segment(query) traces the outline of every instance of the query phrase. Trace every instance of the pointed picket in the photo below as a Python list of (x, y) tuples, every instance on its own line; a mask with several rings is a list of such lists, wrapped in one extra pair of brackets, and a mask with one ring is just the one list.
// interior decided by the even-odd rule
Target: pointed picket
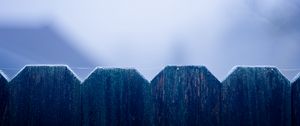
[(0, 71), (0, 126), (4, 126), (3, 121), (5, 120), (2, 120), (6, 117), (3, 116), (5, 112), (7, 106), (8, 100), (8, 94), (7, 83), (8, 83), (6, 78), (4, 74)]
[(215, 126), (220, 125), (220, 107), (221, 84), (205, 67), (201, 66), (168, 66), (157, 75), (151, 82), (152, 96), (153, 94), (155, 112), (154, 115), (154, 119), (155, 125), (189, 126), (193, 126), (197, 125), (202, 126)]
[(300, 72), (297, 77), (295, 79), (292, 84), (292, 126), (300, 126)]
[(9, 82), (9, 87), (10, 91), (8, 109), (6, 124), (12, 126), (55, 126), (53, 125), (62, 126), (81, 126), (80, 109), (80, 81), (76, 77), (72, 71), (66, 66), (27, 66), (22, 69), (18, 75)]
[(290, 116), (291, 114), (291, 88), (290, 83), (280, 72), (277, 68), (271, 67), (236, 67), (232, 73), (222, 82), (223, 86), (222, 91), (222, 124), (226, 126), (288, 126), (291, 124)]
[(91, 73), (91, 75), (82, 83), (83, 117), (83, 126), (115, 126), (119, 125), (126, 126), (136, 126), (151, 125), (151, 117), (152, 113), (151, 108), (152, 107), (150, 102), (149, 95), (150, 91), (149, 86), (149, 82), (144, 79), (136, 70), (130, 69), (121, 69), (117, 68), (109, 69), (98, 68)]

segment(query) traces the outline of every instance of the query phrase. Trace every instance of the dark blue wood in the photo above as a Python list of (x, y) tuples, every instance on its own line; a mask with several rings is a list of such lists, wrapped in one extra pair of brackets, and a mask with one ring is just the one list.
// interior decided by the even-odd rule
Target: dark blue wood
[(69, 69), (65, 66), (27, 66), (11, 81), (9, 82), (10, 94), (8, 108), (8, 112), (7, 116), (6, 125), (15, 126), (81, 126), (80, 105), (80, 82)]
[(161, 71), (150, 83), (141, 76), (136, 70), (130, 69), (108, 69), (98, 68), (81, 84), (74, 74), (65, 66), (26, 66), (12, 81), (8, 82), (0, 73), (0, 126), (93, 126), (115, 126), (120, 125), (130, 126), (153, 125), (178, 126), (245, 126), (300, 126), (300, 78), (296, 79), (292, 84), (282, 75), (278, 69), (271, 67), (237, 67), (221, 84), (204, 66), (170, 66)]
[(130, 69), (106, 69), (98, 68), (84, 81), (82, 86), (83, 114), (83, 125), (86, 126), (137, 126), (152, 125), (151, 121), (152, 117), (151, 105), (149, 97), (150, 86), (149, 82), (144, 79), (136, 70)]
[(181, 67), (175, 66), (168, 66), (157, 75), (151, 82), (151, 91), (153, 96), (155, 112), (154, 115), (154, 121), (155, 125), (160, 126), (216, 126), (220, 125), (220, 107), (221, 84), (205, 67), (201, 66), (185, 66)]
[(223, 125), (228, 126), (291, 126), (291, 87), (290, 83), (276, 68), (270, 67), (238, 67), (223, 81), (222, 98), (222, 111), (223, 109), (222, 121)]
[[(299, 77), (295, 79), (295, 80), (292, 84), (292, 126), (300, 126), (300, 76)], [(300, 73), (298, 74), (300, 75)]]
[(6, 76), (2, 74), (0, 70), (0, 126), (4, 126), (3, 122), (5, 117), (3, 116), (6, 111), (8, 100), (8, 94), (7, 83), (8, 83), (5, 77), (3, 76)]

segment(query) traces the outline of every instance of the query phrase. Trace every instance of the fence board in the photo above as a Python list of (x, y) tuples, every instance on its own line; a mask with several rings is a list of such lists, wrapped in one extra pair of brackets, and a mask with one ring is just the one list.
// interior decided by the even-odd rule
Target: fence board
[(6, 109), (6, 107), (8, 100), (8, 94), (7, 83), (8, 83), (5, 77), (3, 76), (6, 76), (2, 74), (0, 70), (0, 126), (4, 125), (3, 122), (3, 121), (5, 117), (3, 116)]
[[(300, 126), (300, 76), (292, 83), (292, 126)], [(300, 73), (298, 74), (300, 75)]]
[(80, 82), (69, 69), (65, 66), (27, 66), (9, 83), (10, 93), (8, 109), (8, 120), (6, 121), (6, 125), (15, 126), (77, 126), (81, 125), (80, 112)]
[(126, 126), (134, 126), (151, 125), (151, 106), (149, 97), (150, 95), (149, 82), (142, 77), (136, 70), (130, 69), (104, 69), (98, 68), (85, 80), (82, 86), (83, 114), (84, 126), (115, 126), (119, 125)]
[(237, 67), (229, 76), (226, 80), (223, 81), (222, 98), (223, 121), (223, 125), (228, 126), (287, 126), (291, 125), (291, 87), (289, 82), (276, 68), (268, 67)]
[(220, 102), (221, 84), (205, 67), (201, 66), (184, 66), (186, 67), (169, 66), (160, 72), (151, 82), (151, 86), (155, 107), (154, 105), (155, 110), (154, 119), (155, 125), (190, 126), (200, 125), (203, 126), (215, 126), (220, 125)]

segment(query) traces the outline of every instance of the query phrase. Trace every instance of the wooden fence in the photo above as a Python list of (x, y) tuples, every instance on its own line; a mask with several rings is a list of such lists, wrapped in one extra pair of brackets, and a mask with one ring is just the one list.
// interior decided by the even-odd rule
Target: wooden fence
[(300, 77), (291, 83), (283, 76), (277, 68), (269, 67), (236, 67), (223, 82), (218, 81), (215, 76), (211, 73), (203, 66), (170, 66), (166, 67), (150, 82), (146, 80), (134, 69), (121, 69), (117, 68), (111, 69), (98, 68), (93, 71), (87, 79), (81, 82), (67, 66), (26, 66), (13, 79), (8, 82), (6, 78), (0, 74), (0, 126), (122, 126), (214, 126), (300, 126)]

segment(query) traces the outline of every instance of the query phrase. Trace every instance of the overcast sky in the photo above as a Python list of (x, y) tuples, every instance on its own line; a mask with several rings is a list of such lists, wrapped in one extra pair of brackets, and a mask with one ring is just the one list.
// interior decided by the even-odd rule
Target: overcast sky
[[(133, 67), (139, 70), (148, 80), (152, 79), (165, 65), (205, 65), (219, 80), (223, 80), (232, 67), (236, 65), (270, 65), (279, 67), (282, 72), (291, 80), (300, 70), (300, 4), (299, 0), (80, 0), (25, 0), (0, 0), (0, 25), (4, 26), (35, 27), (47, 25), (51, 26), (60, 34), (68, 39), (69, 44), (97, 65), (109, 67)], [(81, 67), (91, 67), (82, 65)]]

